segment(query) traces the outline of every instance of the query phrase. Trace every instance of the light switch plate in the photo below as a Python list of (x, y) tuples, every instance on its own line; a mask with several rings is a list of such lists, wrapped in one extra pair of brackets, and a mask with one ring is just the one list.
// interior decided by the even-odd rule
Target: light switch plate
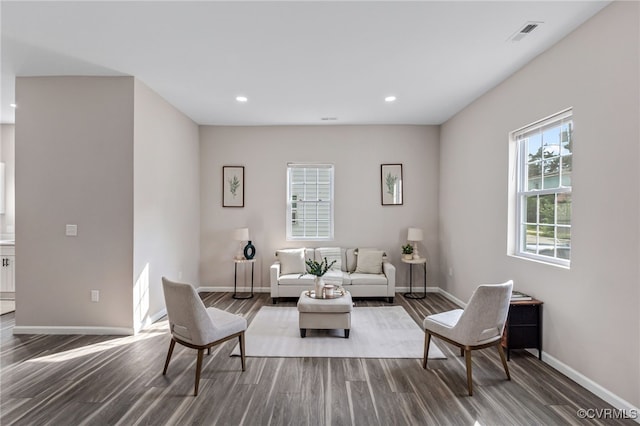
[(73, 224), (67, 224), (66, 227), (66, 231), (65, 235), (68, 236), (77, 236), (77, 225)]

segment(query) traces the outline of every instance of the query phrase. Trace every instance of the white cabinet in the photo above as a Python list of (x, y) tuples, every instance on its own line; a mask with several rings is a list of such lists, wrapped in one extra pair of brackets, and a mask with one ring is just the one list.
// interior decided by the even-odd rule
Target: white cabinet
[(0, 246), (0, 256), (2, 265), (0, 271), (0, 292), (15, 292), (15, 246)]

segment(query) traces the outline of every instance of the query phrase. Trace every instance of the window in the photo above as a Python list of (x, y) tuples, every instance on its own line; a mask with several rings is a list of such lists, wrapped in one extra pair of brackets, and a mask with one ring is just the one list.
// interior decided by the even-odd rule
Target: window
[(333, 240), (333, 185), (334, 169), (333, 165), (321, 164), (289, 164), (287, 172), (287, 240)]
[(516, 218), (516, 255), (569, 267), (571, 250), (572, 170), (573, 131), (572, 111), (569, 109), (516, 131), (512, 132), (512, 139), (516, 144), (516, 171), (517, 175)]

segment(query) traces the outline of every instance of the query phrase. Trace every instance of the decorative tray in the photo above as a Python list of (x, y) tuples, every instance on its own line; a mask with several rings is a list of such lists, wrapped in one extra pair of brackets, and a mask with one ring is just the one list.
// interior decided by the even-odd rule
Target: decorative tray
[(334, 288), (334, 290), (333, 295), (327, 296), (325, 293), (324, 297), (317, 297), (316, 294), (315, 290), (309, 290), (305, 292), (305, 296), (315, 299), (336, 299), (342, 297), (346, 294), (346, 291), (341, 287), (336, 287), (338, 288)]

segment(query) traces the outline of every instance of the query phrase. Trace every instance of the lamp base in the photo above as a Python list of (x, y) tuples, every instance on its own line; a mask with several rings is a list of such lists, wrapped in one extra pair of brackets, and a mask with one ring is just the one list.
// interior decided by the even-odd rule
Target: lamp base
[(242, 241), (240, 241), (238, 248), (234, 257), (234, 259), (238, 260), (242, 260), (244, 259), (243, 250), (244, 247), (243, 246)]
[(248, 241), (248, 243), (244, 248), (244, 257), (248, 260), (252, 260), (255, 255), (256, 250), (251, 241)]

